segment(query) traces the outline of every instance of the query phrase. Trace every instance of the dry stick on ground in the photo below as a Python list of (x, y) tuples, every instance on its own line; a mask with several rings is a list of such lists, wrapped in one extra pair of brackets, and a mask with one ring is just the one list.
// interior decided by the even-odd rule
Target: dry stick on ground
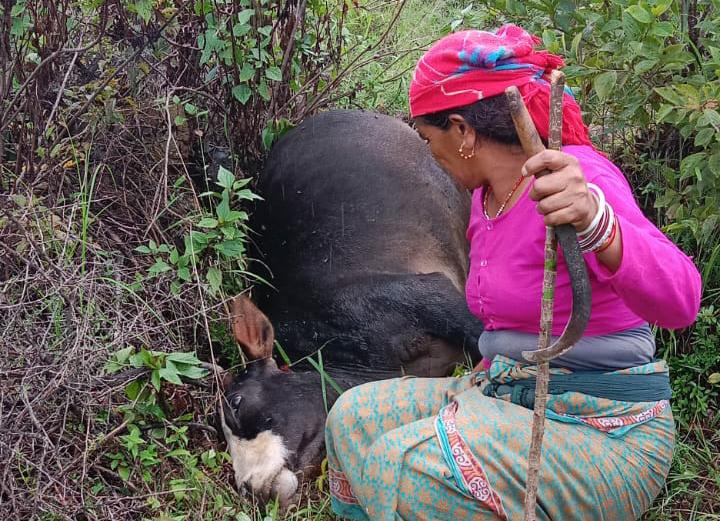
[[(535, 509), (541, 461), (541, 454), (549, 376), (549, 361), (543, 361), (538, 364), (537, 371), (535, 397), (532, 426), (531, 444), (528, 459), (528, 469), (526, 487), (524, 521), (535, 521)], [(541, 319), (538, 349), (545, 349), (549, 346), (552, 332), (554, 292), (557, 267), (557, 244), (553, 227), (547, 226), (546, 233), (544, 260), (544, 270), (541, 311)], [(559, 71), (553, 71), (551, 78), (549, 148), (559, 150), (561, 145), (562, 119), (562, 103), (564, 88), (564, 75)], [(538, 138), (533, 140), (537, 146), (525, 151), (527, 155), (534, 155), (544, 148)], [(518, 134), (523, 133), (516, 120)], [(529, 129), (526, 124), (523, 129)]]

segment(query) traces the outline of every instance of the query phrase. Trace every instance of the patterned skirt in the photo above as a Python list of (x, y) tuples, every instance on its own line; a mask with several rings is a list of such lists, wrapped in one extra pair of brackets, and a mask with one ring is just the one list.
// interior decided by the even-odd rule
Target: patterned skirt
[[(351, 389), (340, 397), (329, 414), (326, 430), (330, 488), (333, 510), (342, 517), (354, 520), (469, 520), (522, 519), (533, 410), (512, 403), (510, 396), (485, 396), (483, 389), (487, 384), (534, 377), (534, 367), (521, 365), (509, 359), (497, 356), (487, 373), (477, 373), (460, 378), (429, 379), (408, 377), (371, 383)], [(661, 490), (671, 462), (674, 443), (674, 424), (668, 400), (649, 402), (627, 402), (604, 399), (573, 392), (549, 396), (536, 515), (538, 520), (631, 520), (639, 518)], [(622, 374), (668, 374), (664, 361), (616, 372)], [(551, 371), (567, 373), (563, 368)]]

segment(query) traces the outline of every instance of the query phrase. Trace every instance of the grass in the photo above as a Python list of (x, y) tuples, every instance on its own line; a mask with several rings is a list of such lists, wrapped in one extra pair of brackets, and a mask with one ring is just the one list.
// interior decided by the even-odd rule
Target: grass
[(679, 427), (673, 463), (667, 481), (665, 490), (645, 516), (647, 521), (674, 520), (701, 520), (706, 521), (720, 519), (720, 414), (716, 413), (705, 421)]

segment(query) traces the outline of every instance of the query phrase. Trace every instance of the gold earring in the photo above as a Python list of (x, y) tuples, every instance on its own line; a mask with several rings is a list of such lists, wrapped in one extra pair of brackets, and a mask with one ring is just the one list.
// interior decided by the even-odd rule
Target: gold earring
[(464, 154), (463, 150), (464, 148), (464, 143), (462, 143), (458, 151), (459, 154), (461, 158), (466, 159), (466, 160), (471, 158), (474, 157), (475, 150), (473, 146), (473, 149), (472, 147), (471, 154)]

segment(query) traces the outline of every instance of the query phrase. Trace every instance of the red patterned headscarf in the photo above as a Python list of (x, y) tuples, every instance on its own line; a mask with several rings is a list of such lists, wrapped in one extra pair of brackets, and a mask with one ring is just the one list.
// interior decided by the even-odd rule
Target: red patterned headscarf
[[(506, 25), (493, 32), (470, 30), (451, 34), (436, 42), (424, 55), (417, 64), (410, 87), (410, 106), (412, 118), (468, 105), (485, 98), (503, 94), (507, 87), (513, 85), (517, 86), (540, 135), (546, 140), (548, 136), (550, 87), (547, 78), (551, 71), (564, 65), (562, 58), (547, 51), (534, 49), (540, 40), (516, 25)], [(563, 101), (563, 144), (580, 144), (592, 146), (587, 129), (582, 120), (581, 109), (567, 89)]]

